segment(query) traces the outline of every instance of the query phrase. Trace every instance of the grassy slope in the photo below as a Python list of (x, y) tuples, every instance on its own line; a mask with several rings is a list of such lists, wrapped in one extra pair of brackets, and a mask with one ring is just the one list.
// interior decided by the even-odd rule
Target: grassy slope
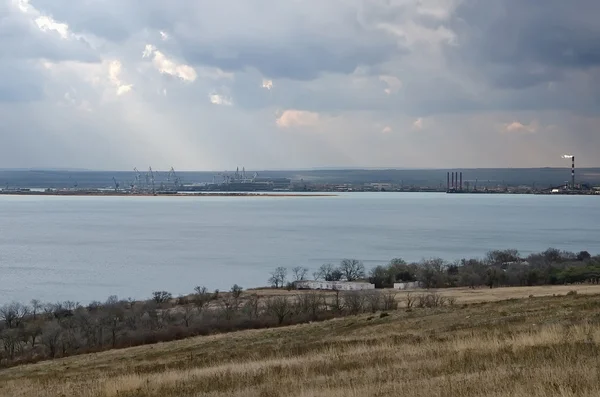
[(248, 331), (74, 357), (0, 371), (0, 396), (235, 396), (264, 397), (287, 396), (436, 396), (534, 396), (600, 396), (600, 297), (596, 295), (580, 296), (545, 297), (473, 304), (451, 308), (392, 312), (388, 318), (362, 316), (272, 330)]

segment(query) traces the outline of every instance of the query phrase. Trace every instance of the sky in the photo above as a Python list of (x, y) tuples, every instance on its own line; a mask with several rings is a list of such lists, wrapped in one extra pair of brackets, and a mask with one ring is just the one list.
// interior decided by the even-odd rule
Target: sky
[(445, 168), (458, 167), (570, 167), (563, 154), (575, 154), (579, 166), (600, 166), (600, 3), (596, 0), (211, 0), (0, 0), (0, 168), (79, 168), (105, 170), (156, 169), (203, 170), (314, 168), (325, 167)]

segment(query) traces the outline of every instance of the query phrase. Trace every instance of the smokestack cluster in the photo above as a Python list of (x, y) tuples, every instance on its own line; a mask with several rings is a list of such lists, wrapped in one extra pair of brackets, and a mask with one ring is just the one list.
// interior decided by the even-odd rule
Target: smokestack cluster
[(458, 190), (462, 191), (463, 185), (463, 177), (462, 172), (451, 172), (453, 173), (447, 172), (447, 190)]

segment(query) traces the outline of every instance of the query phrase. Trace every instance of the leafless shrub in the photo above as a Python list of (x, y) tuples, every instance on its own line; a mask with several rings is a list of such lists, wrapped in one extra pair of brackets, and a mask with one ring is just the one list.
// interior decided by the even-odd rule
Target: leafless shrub
[(392, 291), (388, 292), (387, 292), (382, 295), (383, 310), (396, 310), (398, 307), (398, 303), (396, 299), (396, 293)]
[(335, 313), (341, 313), (344, 309), (344, 301), (341, 295), (341, 291), (339, 289), (335, 288), (334, 289), (334, 295), (331, 302), (331, 310)]
[(299, 313), (307, 314), (313, 321), (317, 319), (320, 312), (325, 311), (325, 301), (324, 296), (314, 291), (307, 293), (298, 295), (296, 300)]
[(365, 294), (360, 291), (349, 291), (343, 294), (343, 299), (344, 305), (350, 314), (355, 315), (360, 313), (363, 311), (365, 304)]
[(416, 298), (415, 297), (411, 292), (408, 292), (405, 297), (406, 305), (407, 308), (409, 309), (413, 307), (415, 303)]
[(433, 293), (428, 293), (419, 295), (416, 300), (416, 306), (420, 308), (435, 308), (444, 306), (447, 302), (446, 298), (435, 292), (431, 292)]
[(219, 303), (220, 313), (222, 317), (229, 321), (235, 316), (238, 311), (239, 307), (239, 299), (232, 295), (230, 295), (225, 297), (217, 302)]
[(378, 311), (382, 309), (383, 303), (382, 296), (379, 291), (374, 290), (372, 291), (364, 291), (365, 300), (369, 310), (373, 313), (377, 312)]

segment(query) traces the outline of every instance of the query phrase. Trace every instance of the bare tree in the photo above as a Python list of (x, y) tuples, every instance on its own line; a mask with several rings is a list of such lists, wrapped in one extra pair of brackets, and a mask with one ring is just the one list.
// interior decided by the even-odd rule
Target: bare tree
[(340, 281), (343, 276), (342, 272), (332, 264), (323, 264), (318, 271), (313, 274), (313, 275), (316, 280), (322, 279), (326, 281)]
[(166, 291), (154, 291), (152, 295), (153, 295), (153, 299), (156, 303), (160, 304), (161, 303), (165, 303), (171, 300), (172, 298), (172, 294)]
[(157, 312), (159, 320), (158, 322), (159, 328), (162, 328), (167, 326), (172, 323), (173, 323), (174, 318), (173, 313), (175, 312), (171, 309), (166, 309), (162, 310), (158, 310)]
[(30, 308), (27, 306), (16, 302), (14, 302), (0, 307), (0, 320), (3, 320), (8, 328), (19, 327), (22, 321), (30, 312)]
[[(63, 304), (64, 309), (68, 310), (69, 311), (73, 311), (80, 307), (80, 306), (79, 302), (72, 301), (66, 300), (68, 301), (64, 301)], [(114, 297), (116, 300), (117, 303), (118, 301), (118, 299), (115, 295)]]
[(236, 300), (240, 298), (242, 294), (243, 290), (244, 289), (240, 286), (236, 284), (234, 284), (231, 289), (230, 291), (232, 295)]
[(270, 314), (276, 317), (279, 325), (280, 325), (292, 314), (293, 310), (293, 306), (289, 300), (287, 296), (276, 296), (269, 298), (266, 302), (266, 311)]
[(23, 333), (25, 343), (29, 342), (32, 348), (34, 348), (38, 340), (42, 333), (42, 329), (43, 321), (34, 320), (27, 323), (24, 328)]
[(55, 357), (58, 349), (62, 334), (62, 329), (59, 324), (55, 321), (53, 321), (44, 326), (42, 333), (41, 343), (46, 346), (49, 352), (50, 357), (53, 358)]
[(182, 317), (185, 327), (189, 327), (191, 322), (193, 321), (197, 313), (197, 309), (195, 306), (189, 305), (185, 305), (182, 307), (181, 314), (182, 312)]
[(343, 275), (344, 278), (348, 281), (352, 281), (366, 277), (365, 276), (365, 269), (364, 265), (361, 261), (354, 259), (343, 259), (340, 264), (339, 269)]
[(30, 301), (32, 312), (33, 318), (35, 321), (37, 317), (37, 313), (38, 313), (42, 310), (43, 306), (43, 304), (40, 300), (36, 299), (32, 299), (31, 302)]
[(104, 313), (102, 321), (105, 328), (107, 328), (110, 334), (112, 347), (114, 348), (116, 345), (118, 335), (121, 330), (122, 326), (122, 321), (124, 317), (124, 313), (122, 309), (118, 306), (113, 306), (105, 313)]
[(306, 280), (306, 277), (308, 273), (309, 269), (305, 267), (297, 266), (292, 269), (292, 272), (294, 277), (294, 281), (302, 281)]
[(244, 313), (251, 319), (259, 318), (258, 317), (259, 315), (260, 303), (258, 295), (254, 294), (253, 294), (249, 296), (244, 304), (243, 309)]
[(200, 312), (206, 307), (207, 307), (210, 302), (217, 299), (218, 295), (218, 291), (215, 291), (215, 293), (210, 293), (206, 287), (202, 286), (198, 286), (194, 288), (195, 293), (192, 299), (193, 299), (194, 303)]
[(336, 313), (340, 313), (343, 311), (344, 307), (344, 302), (341, 296), (341, 292), (338, 288), (334, 286), (333, 288), (334, 294), (331, 304), (331, 309)]
[(15, 356), (15, 352), (19, 350), (22, 340), (19, 336), (19, 329), (9, 329), (11, 328), (0, 331), (0, 340), (2, 343), (5, 352), (8, 357), (13, 360)]
[(287, 269), (284, 267), (277, 267), (271, 274), (271, 276), (268, 281), (272, 287), (277, 288), (282, 288), (284, 285), (286, 280), (287, 274)]

